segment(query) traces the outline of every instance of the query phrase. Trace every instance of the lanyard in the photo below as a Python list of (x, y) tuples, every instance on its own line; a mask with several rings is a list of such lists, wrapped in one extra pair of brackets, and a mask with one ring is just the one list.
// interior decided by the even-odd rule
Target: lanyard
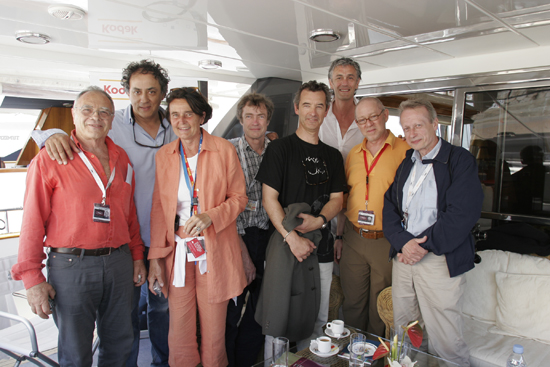
[(366, 170), (366, 186), (365, 203), (365, 207), (366, 209), (368, 205), (369, 189), (369, 176), (372, 171), (376, 165), (379, 159), (389, 145), (389, 144), (386, 143), (374, 160), (371, 165), (370, 169), (369, 169), (367, 157), (366, 150), (363, 150), (364, 161)]
[(416, 167), (413, 166), (410, 183), (409, 184), (407, 200), (405, 205), (404, 212), (404, 213), (408, 213), (408, 209), (412, 199), (425, 179), (432, 168), (433, 168), (433, 164), (429, 164), (424, 170), (421, 176), (415, 184), (414, 182), (416, 174)]
[[(198, 169), (195, 170), (195, 178), (194, 178), (190, 167), (187, 160), (185, 152), (181, 143), (180, 144), (180, 150), (182, 162), (186, 167), (184, 171), (186, 182), (191, 198), (191, 211), (190, 216), (196, 215), (198, 212), (198, 205), (197, 192), (195, 188), (196, 182), (196, 178)], [(197, 169), (198, 167), (198, 156), (200, 153), (202, 144), (202, 140), (203, 136), (201, 134), (197, 156)]]
[(105, 205), (106, 199), (106, 189), (108, 189), (114, 180), (116, 167), (114, 167), (111, 173), (107, 186), (105, 187), (98, 174), (87, 157), (82, 150), (78, 153), (84, 163), (91, 173), (95, 180), (98, 186), (102, 192), (102, 205)]

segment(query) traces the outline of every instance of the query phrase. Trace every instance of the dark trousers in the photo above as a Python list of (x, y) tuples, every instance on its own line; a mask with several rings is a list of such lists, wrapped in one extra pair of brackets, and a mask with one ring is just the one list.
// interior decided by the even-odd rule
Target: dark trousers
[[(264, 342), (264, 338), (261, 326), (255, 321), (254, 316), (259, 296), (264, 270), (265, 252), (269, 240), (268, 231), (260, 229), (256, 227), (250, 227), (245, 229), (246, 234), (243, 236), (243, 240), (247, 247), (250, 256), (256, 268), (256, 277), (254, 281), (244, 289), (243, 293), (237, 297), (237, 306), (233, 300), (229, 300), (226, 324), (226, 351), (230, 367), (248, 367), (256, 363), (257, 358)], [(242, 311), (247, 293), (249, 293), (249, 297), (246, 305), (246, 309), (241, 321)]]
[[(155, 295), (147, 288), (146, 294), (147, 310), (147, 322), (151, 347), (151, 354), (152, 358), (151, 367), (168, 367), (169, 347), (168, 347), (169, 313), (168, 301), (164, 296), (160, 297)], [(140, 321), (139, 314), (141, 291), (141, 287), (134, 287), (134, 296), (132, 304), (132, 323), (134, 335), (134, 339), (130, 355), (126, 363), (126, 367), (137, 367), (137, 363), (139, 350), (140, 332)], [(149, 248), (145, 246), (144, 259), (147, 271), (149, 271), (149, 261), (147, 260)], [(148, 287), (149, 283), (147, 281), (142, 287)]]
[(130, 316), (133, 287), (133, 262), (128, 245), (124, 245), (107, 256), (82, 256), (50, 252), (48, 261), (49, 282), (56, 291), (53, 318), (59, 330), (58, 345), (58, 356), (60, 365), (64, 367), (84, 367), (92, 365), (92, 351), (93, 333), (97, 321), (97, 329), (100, 340), (98, 366), (117, 367), (123, 366), (130, 352), (133, 336)]

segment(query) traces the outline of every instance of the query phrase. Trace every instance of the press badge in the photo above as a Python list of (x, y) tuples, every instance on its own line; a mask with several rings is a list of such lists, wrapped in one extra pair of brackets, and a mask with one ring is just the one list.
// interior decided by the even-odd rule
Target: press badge
[(186, 237), (185, 241), (187, 248), (187, 258), (188, 262), (191, 262), (206, 259), (206, 252), (205, 247), (204, 236), (197, 237), (187, 238)]
[(105, 205), (100, 203), (94, 203), (93, 217), (93, 221), (96, 222), (110, 223), (110, 209), (109, 205)]
[(358, 224), (363, 225), (374, 225), (375, 217), (375, 215), (373, 211), (363, 210), (359, 210), (358, 215)]
[(247, 211), (251, 211), (255, 212), (257, 210), (259, 202), (257, 201), (259, 200), (249, 200), (246, 206), (245, 210)]

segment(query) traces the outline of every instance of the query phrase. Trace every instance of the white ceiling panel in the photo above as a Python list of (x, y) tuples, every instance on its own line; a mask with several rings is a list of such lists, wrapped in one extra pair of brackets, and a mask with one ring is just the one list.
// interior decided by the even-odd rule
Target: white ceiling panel
[[(130, 61), (148, 57), (153, 58), (176, 76), (194, 76), (216, 80), (250, 84), (255, 78), (276, 77), (298, 80), (320, 79), (325, 80), (330, 63), (340, 56), (356, 57), (364, 72), (390, 79), (404, 74), (410, 79), (460, 70), (455, 65), (468, 64), (476, 60), (472, 67), (499, 68), (533, 65), (533, 60), (523, 58), (523, 54), (540, 55), (550, 44), (550, 0), (249, 0), (177, 0), (169, 1), (147, 0), (69, 0), (65, 1), (89, 11), (82, 21), (65, 21), (54, 18), (47, 13), (48, 6), (65, 2), (60, 0), (0, 0), (0, 78), (41, 81), (45, 85), (56, 79), (65, 85), (78, 85), (89, 81), (88, 73), (118, 71)], [(53, 42), (46, 45), (25, 45), (14, 41), (15, 32), (22, 29), (49, 34)], [(331, 28), (341, 34), (341, 39), (331, 43), (320, 44), (309, 40), (309, 32), (319, 28)], [(213, 71), (204, 71), (196, 65), (202, 59), (215, 59), (223, 62), (223, 68)], [(514, 57), (504, 62), (495, 62), (501, 54)], [(538, 64), (545, 61), (539, 57)]]

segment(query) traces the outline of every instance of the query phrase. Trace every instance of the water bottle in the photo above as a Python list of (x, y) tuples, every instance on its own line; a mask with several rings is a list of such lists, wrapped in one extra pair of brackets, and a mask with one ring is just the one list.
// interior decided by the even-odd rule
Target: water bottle
[(515, 344), (513, 347), (513, 351), (512, 353), (508, 358), (506, 363), (506, 367), (525, 367), (527, 366), (523, 355), (524, 350), (523, 346), (519, 344)]

